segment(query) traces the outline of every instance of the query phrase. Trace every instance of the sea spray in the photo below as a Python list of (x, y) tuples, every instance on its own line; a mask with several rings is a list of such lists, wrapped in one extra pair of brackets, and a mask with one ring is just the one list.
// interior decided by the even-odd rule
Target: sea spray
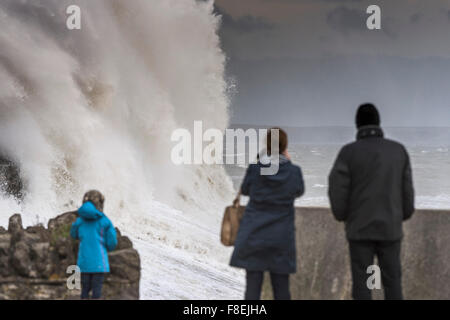
[[(177, 166), (170, 162), (171, 132), (180, 127), (190, 128), (195, 120), (202, 120), (204, 126), (224, 130), (228, 123), (227, 83), (224, 79), (225, 56), (220, 49), (217, 33), (220, 18), (213, 15), (213, 5), (211, 1), (177, 0), (152, 1), (144, 0), (69, 0), (3, 0), (0, 4), (0, 124), (0, 153), (11, 160), (19, 167), (24, 186), (24, 199), (20, 202), (3, 194), (0, 198), (0, 224), (5, 225), (10, 214), (21, 211), (25, 225), (35, 223), (37, 219), (44, 223), (59, 212), (77, 209), (85, 190), (100, 189), (106, 195), (105, 212), (124, 233), (134, 237), (143, 260), (142, 297), (147, 298), (240, 298), (240, 278), (226, 266), (229, 252), (220, 246), (218, 237), (221, 211), (232, 196), (232, 183), (221, 166)], [(69, 30), (66, 26), (66, 7), (77, 4), (81, 10), (81, 30)]]

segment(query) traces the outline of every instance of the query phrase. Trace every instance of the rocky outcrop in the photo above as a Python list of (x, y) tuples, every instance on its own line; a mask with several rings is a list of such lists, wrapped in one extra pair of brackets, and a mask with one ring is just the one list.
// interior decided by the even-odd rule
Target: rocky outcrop
[[(50, 220), (47, 228), (41, 225), (23, 228), (20, 214), (13, 215), (9, 220), (8, 231), (0, 226), (0, 299), (78, 299), (80, 295), (80, 290), (67, 288), (67, 280), (73, 273), (67, 273), (67, 268), (72, 265), (76, 265), (78, 246), (78, 241), (73, 240), (70, 236), (70, 229), (77, 216), (75, 212), (68, 212)], [(128, 237), (121, 235), (117, 228), (118, 244), (115, 250), (109, 253), (110, 266), (111, 272), (106, 276), (103, 288), (103, 298), (108, 299), (139, 299), (140, 263), (140, 258)]]

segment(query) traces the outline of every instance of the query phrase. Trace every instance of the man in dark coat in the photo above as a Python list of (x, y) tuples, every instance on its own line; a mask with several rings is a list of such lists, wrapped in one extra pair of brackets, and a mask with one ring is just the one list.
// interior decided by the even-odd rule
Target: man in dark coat
[[(267, 159), (262, 159), (256, 164), (252, 164), (248, 167), (247, 172), (241, 187), (241, 194), (249, 196), (250, 199), (241, 222), (230, 264), (232, 266), (247, 269), (247, 286), (245, 296), (245, 300), (259, 300), (260, 296), (264, 270), (270, 272), (273, 291), (275, 299), (286, 300), (290, 299), (289, 284), (289, 273), (296, 273), (296, 250), (294, 216), (295, 212), (294, 205), (295, 198), (300, 197), (304, 192), (304, 186), (301, 168), (292, 164), (286, 151), (287, 143), (287, 134), (279, 128), (279, 150), (280, 154), (276, 157), (271, 156)], [(278, 161), (279, 168), (277, 173), (273, 175), (262, 175), (260, 170), (264, 167), (269, 167), (274, 161)], [(268, 141), (272, 140), (268, 135)]]
[(400, 249), (403, 235), (402, 222), (410, 218), (414, 211), (414, 191), (409, 156), (404, 146), (396, 142), (386, 139), (380, 126), (380, 118), (377, 110), (373, 104), (365, 104), (359, 107), (356, 118), (356, 122), (358, 130), (356, 142), (347, 145), (342, 148), (339, 154), (329, 177), (329, 195), (332, 211), (337, 220), (345, 222), (346, 234), (349, 243), (353, 284), (353, 299), (371, 299), (371, 293), (367, 281), (371, 273), (366, 269), (373, 264), (374, 256), (378, 258), (382, 281), (386, 299), (402, 299)]

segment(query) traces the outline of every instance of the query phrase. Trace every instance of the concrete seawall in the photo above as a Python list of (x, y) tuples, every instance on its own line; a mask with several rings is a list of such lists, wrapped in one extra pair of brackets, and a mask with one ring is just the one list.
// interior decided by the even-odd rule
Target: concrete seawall
[[(349, 260), (348, 245), (345, 237), (344, 224), (335, 221), (329, 209), (325, 208), (296, 208), (297, 273), (291, 276), (291, 291), (293, 299), (351, 299), (351, 280)], [(405, 299), (450, 299), (450, 211), (418, 210), (410, 220), (404, 223), (404, 231), (405, 235), (402, 246), (403, 290)], [(263, 291), (263, 299), (272, 299), (270, 282), (266, 273)], [(373, 299), (383, 299), (382, 290), (373, 290)]]

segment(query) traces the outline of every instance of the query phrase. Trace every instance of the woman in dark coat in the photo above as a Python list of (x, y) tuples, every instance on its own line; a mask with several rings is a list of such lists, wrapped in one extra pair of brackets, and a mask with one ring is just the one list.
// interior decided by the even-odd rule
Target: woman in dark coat
[[(246, 269), (246, 278), (247, 282), (245, 300), (260, 300), (264, 272), (269, 270), (275, 299), (290, 300), (289, 281), (289, 274), (296, 272), (296, 250), (294, 216), (295, 212), (294, 205), (294, 199), (304, 194), (304, 183), (300, 167), (293, 165), (287, 152), (287, 135), (282, 129), (274, 128), (279, 130), (279, 157), (270, 156), (271, 143), (270, 130), (267, 137), (267, 152), (269, 159), (259, 159), (258, 163), (249, 165), (241, 189), (241, 194), (249, 196), (250, 198), (241, 222), (230, 264), (232, 266)], [(277, 173), (273, 175), (261, 175), (261, 169), (270, 166), (267, 161), (279, 161), (279, 168)]]

